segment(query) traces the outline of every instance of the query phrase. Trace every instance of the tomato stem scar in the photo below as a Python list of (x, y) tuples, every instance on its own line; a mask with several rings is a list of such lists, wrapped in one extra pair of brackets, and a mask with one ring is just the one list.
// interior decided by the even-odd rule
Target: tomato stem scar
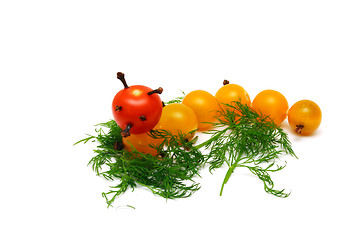
[(155, 93), (160, 94), (163, 92), (163, 88), (161, 87), (158, 88), (147, 93), (149, 95), (151, 95)]
[(126, 127), (121, 133), (122, 137), (125, 138), (129, 136), (130, 136), (130, 129), (134, 126), (130, 123), (129, 122), (126, 126)]
[(297, 128), (294, 130), (299, 134), (301, 134), (302, 130), (304, 127), (304, 125), (300, 124), (301, 125), (296, 125)]
[(223, 82), (223, 85), (226, 85), (230, 83), (229, 81), (225, 79)]
[(117, 72), (117, 78), (123, 83), (124, 87), (125, 88), (129, 88), (129, 87), (126, 82), (124, 73), (120, 72)]

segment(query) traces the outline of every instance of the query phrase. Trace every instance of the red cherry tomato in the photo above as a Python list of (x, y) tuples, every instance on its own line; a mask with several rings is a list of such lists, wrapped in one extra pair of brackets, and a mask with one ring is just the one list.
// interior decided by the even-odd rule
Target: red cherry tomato
[(124, 84), (125, 88), (117, 93), (114, 98), (112, 104), (112, 113), (116, 122), (123, 130), (123, 137), (127, 137), (131, 134), (136, 134), (145, 133), (149, 131), (157, 124), (160, 119), (163, 107), (162, 101), (157, 93), (161, 93), (162, 89), (161, 88), (154, 90), (148, 87), (140, 85), (136, 85), (128, 87), (125, 81), (123, 73), (118, 73), (118, 77)]

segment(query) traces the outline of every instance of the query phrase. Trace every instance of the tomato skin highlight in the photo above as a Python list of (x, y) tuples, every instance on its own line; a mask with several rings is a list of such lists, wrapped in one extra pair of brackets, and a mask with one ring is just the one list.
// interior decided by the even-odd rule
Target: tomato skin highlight
[(112, 103), (112, 111), (114, 119), (121, 129), (125, 129), (130, 123), (132, 126), (129, 133), (136, 134), (145, 133), (151, 130), (157, 124), (160, 119), (163, 107), (162, 102), (158, 94), (153, 94), (149, 95), (148, 92), (153, 91), (151, 88), (145, 86), (139, 85), (135, 85), (124, 89), (118, 92), (115, 96)]
[(198, 131), (205, 131), (211, 129), (213, 125), (211, 123), (215, 122), (219, 111), (220, 111), (220, 107), (217, 98), (208, 92), (201, 90), (196, 90), (187, 94), (183, 99), (182, 103), (188, 106), (193, 110), (197, 117), (198, 121)]
[(157, 139), (153, 138), (146, 133), (141, 133), (143, 134), (132, 134), (126, 138), (123, 138), (123, 142), (125, 150), (132, 152), (134, 147), (138, 152), (140, 152), (146, 154), (151, 154), (152, 156), (156, 156), (158, 155), (158, 151), (154, 148), (149, 145), (158, 146), (163, 142), (163, 139)]
[(319, 127), (321, 123), (322, 117), (322, 113), (320, 107), (314, 102), (310, 100), (300, 100), (291, 106), (288, 112), (288, 121), (291, 128), (297, 133), (301, 135), (310, 135), (316, 131)]
[(190, 140), (194, 137), (195, 133), (193, 133), (190, 135), (187, 133), (197, 130), (198, 126), (198, 120), (193, 110), (189, 107), (184, 104), (180, 103), (172, 103), (167, 105), (163, 109), (161, 117), (158, 123), (154, 129), (161, 129), (169, 131), (174, 135), (178, 135), (181, 134), (185, 135), (186, 139)]
[(268, 115), (274, 122), (278, 126), (286, 119), (289, 106), (287, 100), (280, 92), (273, 90), (268, 89), (268, 90), (261, 91), (261, 92), (256, 95), (252, 103), (252, 108), (258, 112), (264, 115)]
[(215, 96), (220, 104), (221, 107), (223, 107), (223, 104), (227, 104), (231, 105), (233, 101), (239, 101), (243, 104), (250, 106), (251, 104), (250, 96), (249, 95), (245, 89), (239, 85), (235, 84), (227, 84), (223, 86), (216, 92)]

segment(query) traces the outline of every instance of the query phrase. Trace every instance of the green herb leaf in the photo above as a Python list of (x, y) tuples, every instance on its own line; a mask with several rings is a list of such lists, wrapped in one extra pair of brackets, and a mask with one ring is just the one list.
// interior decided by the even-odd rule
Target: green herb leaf
[(177, 97), (172, 100), (169, 101), (164, 103), (166, 105), (173, 103), (181, 103), (185, 96), (186, 95), (185, 92), (181, 91), (182, 95), (182, 96)]
[(240, 167), (246, 167), (264, 183), (265, 191), (279, 197), (286, 197), (290, 195), (282, 190), (278, 190), (274, 189), (274, 185), (269, 173), (278, 171), (284, 168), (286, 164), (281, 165), (275, 165), (276, 161), (280, 161), (280, 156), (284, 154), (289, 154), (296, 157), (286, 133), (279, 127), (267, 116), (262, 116), (248, 106), (243, 104), (239, 101), (229, 104), (225, 104), (218, 118), (219, 122), (213, 125), (215, 130), (207, 132), (213, 136), (204, 143), (196, 146), (198, 149), (204, 147), (210, 150), (206, 160), (209, 164), (209, 170), (212, 171), (223, 166), (225, 163), (228, 167), (228, 171), (224, 178), (220, 193), (222, 195), (224, 187), (233, 173), (235, 168)]
[[(112, 205), (116, 198), (130, 189), (134, 190), (135, 186), (144, 186), (154, 193), (167, 199), (182, 198), (189, 197), (196, 191), (200, 189), (199, 184), (195, 182), (194, 178), (199, 175), (199, 171), (205, 162), (205, 158), (199, 150), (193, 146), (195, 140), (191, 141), (187, 141), (182, 134), (174, 136), (170, 132), (162, 130), (151, 131), (151, 136), (155, 138), (159, 138), (163, 139), (163, 143), (157, 148), (162, 152), (161, 156), (153, 156), (149, 154), (144, 154), (135, 150), (131, 152), (123, 149), (113, 149), (117, 143), (122, 142), (121, 130), (113, 120), (98, 125), (110, 129), (106, 134), (102, 127), (96, 130), (98, 136), (91, 136), (76, 143), (85, 142), (91, 139), (95, 139), (99, 144), (94, 151), (96, 154), (89, 162), (96, 174), (101, 176), (110, 181), (116, 183), (108, 192), (104, 192), (102, 195), (106, 200), (108, 207)], [(105, 165), (107, 170), (102, 170)]]

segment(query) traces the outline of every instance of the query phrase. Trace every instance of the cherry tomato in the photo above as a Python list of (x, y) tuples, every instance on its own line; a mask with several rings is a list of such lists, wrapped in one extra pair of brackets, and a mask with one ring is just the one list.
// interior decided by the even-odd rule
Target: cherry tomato
[(227, 85), (222, 86), (216, 93), (215, 95), (217, 99), (221, 106), (224, 106), (221, 104), (230, 104), (230, 105), (235, 101), (239, 101), (243, 104), (245, 104), (249, 106), (251, 105), (251, 101), (249, 95), (245, 89), (239, 85), (235, 84), (227, 84), (224, 82)]
[(193, 110), (189, 107), (184, 104), (180, 103), (174, 103), (164, 106), (161, 117), (158, 123), (154, 129), (163, 129), (169, 131), (174, 135), (178, 135), (180, 134), (184, 135), (189, 141), (193, 138), (195, 134), (193, 132), (190, 136), (188, 133), (197, 129), (198, 127), (198, 120)]
[(114, 98), (112, 104), (112, 113), (116, 122), (123, 130), (123, 137), (127, 137), (131, 134), (136, 134), (145, 133), (151, 130), (158, 122), (161, 116), (163, 105), (158, 93), (162, 92), (161, 88), (154, 90), (148, 87), (140, 85), (128, 86), (125, 81), (124, 74), (118, 72), (118, 77), (123, 83), (125, 88), (117, 93)]
[(267, 115), (273, 120), (276, 125), (280, 125), (286, 118), (289, 106), (288, 103), (287, 99), (279, 92), (274, 90), (264, 90), (257, 94), (252, 103), (252, 108), (258, 112), (264, 114), (262, 115)]
[(297, 102), (289, 109), (288, 114), (288, 121), (291, 128), (297, 133), (303, 135), (309, 135), (313, 133), (320, 126), (322, 115), (320, 107), (314, 102), (310, 100), (302, 100)]
[(124, 146), (127, 151), (133, 151), (133, 147), (134, 148), (139, 152), (145, 153), (146, 154), (148, 153), (154, 156), (158, 155), (158, 151), (156, 150), (157, 149), (149, 145), (158, 146), (162, 143), (163, 139), (156, 139), (148, 135), (148, 133), (143, 133), (141, 134), (132, 134), (126, 138), (123, 138), (123, 142)]
[(198, 130), (201, 131), (209, 130), (213, 126), (211, 123), (216, 121), (216, 117), (220, 111), (220, 107), (216, 97), (209, 93), (205, 91), (201, 90), (196, 90), (187, 94), (183, 99), (182, 103), (188, 106), (193, 110), (197, 117), (198, 121)]

